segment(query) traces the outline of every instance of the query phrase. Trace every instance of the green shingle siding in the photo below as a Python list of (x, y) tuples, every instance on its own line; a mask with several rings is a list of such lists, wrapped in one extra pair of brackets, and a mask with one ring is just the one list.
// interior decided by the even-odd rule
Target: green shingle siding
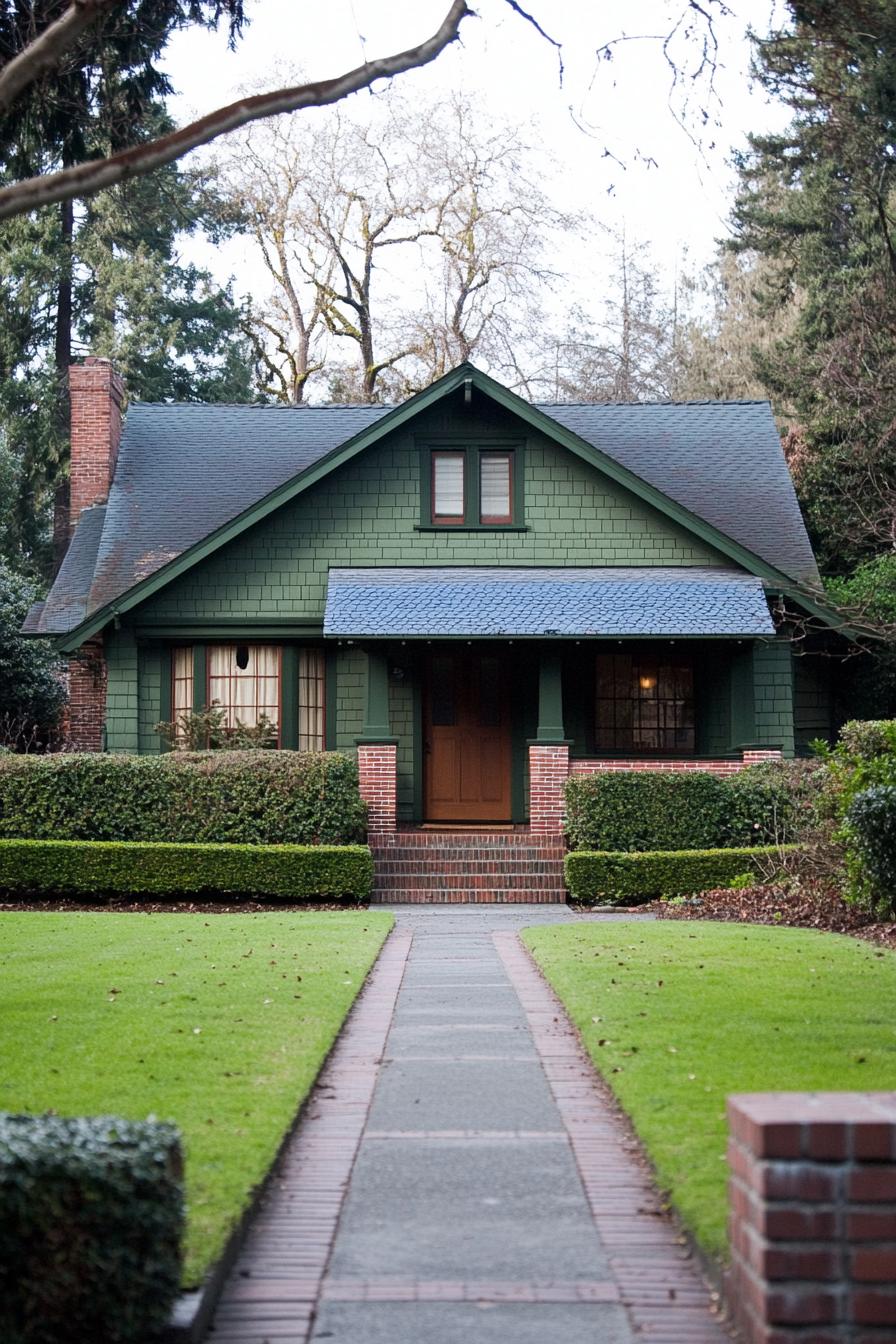
[(112, 634), (106, 641), (105, 648), (108, 676), (106, 702), (106, 746), (108, 751), (137, 752), (139, 748), (138, 718), (139, 714), (138, 650), (133, 636), (129, 631), (121, 630)]
[(170, 665), (159, 648), (140, 648), (138, 652), (139, 711), (138, 735), (139, 751), (146, 754), (158, 754), (161, 750), (161, 739), (153, 729), (163, 716), (161, 701), (162, 664), (164, 660), (166, 672), (170, 674)]
[(321, 622), (329, 566), (460, 564), (600, 565), (605, 564), (708, 565), (729, 563), (721, 556), (563, 450), (543, 439), (529, 440), (526, 453), (526, 532), (420, 532), (420, 454), (410, 435), (402, 435), (370, 450), (149, 600), (135, 614), (137, 624), (182, 619), (210, 620), (241, 617), (258, 622), (287, 619)]
[(792, 654), (791, 645), (787, 639), (757, 642), (754, 651), (754, 674), (753, 678), (756, 740), (758, 746), (771, 748), (780, 747), (786, 757), (794, 755), (794, 708)]

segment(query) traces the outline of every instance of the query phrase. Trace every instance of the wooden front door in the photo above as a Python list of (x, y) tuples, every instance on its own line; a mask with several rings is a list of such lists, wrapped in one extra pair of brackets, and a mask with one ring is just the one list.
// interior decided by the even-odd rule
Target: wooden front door
[(424, 709), (424, 767), (425, 817), (426, 821), (508, 822), (511, 816), (511, 741), (508, 685), (502, 661), (496, 656), (463, 650), (434, 653), (429, 660)]

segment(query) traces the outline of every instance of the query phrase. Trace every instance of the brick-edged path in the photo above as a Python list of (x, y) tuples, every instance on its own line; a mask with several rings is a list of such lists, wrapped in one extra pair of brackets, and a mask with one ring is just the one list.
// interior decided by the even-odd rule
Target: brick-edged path
[(539, 1344), (561, 1338), (565, 1344), (722, 1344), (728, 1337), (710, 1314), (710, 1296), (667, 1218), (628, 1136), (554, 998), (518, 941), (515, 930), (533, 923), (575, 918), (562, 907), (397, 910), (398, 924), (315, 1092), (309, 1112), (230, 1281), (217, 1314), (210, 1344), (304, 1344), (307, 1340), (349, 1344)]

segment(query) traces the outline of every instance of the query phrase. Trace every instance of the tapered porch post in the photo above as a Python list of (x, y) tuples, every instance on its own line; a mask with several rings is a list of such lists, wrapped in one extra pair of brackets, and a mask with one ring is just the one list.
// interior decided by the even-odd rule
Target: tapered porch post
[(357, 739), (360, 794), (368, 805), (368, 831), (371, 841), (396, 830), (397, 792), (397, 739), (390, 735), (388, 660), (383, 652), (372, 649), (367, 651), (362, 735)]
[(562, 658), (555, 649), (545, 649), (539, 654), (538, 723), (536, 738), (529, 743), (529, 799), (530, 829), (535, 832), (558, 835), (562, 833), (564, 817), (564, 789), (569, 770), (569, 741), (565, 738), (562, 685)]

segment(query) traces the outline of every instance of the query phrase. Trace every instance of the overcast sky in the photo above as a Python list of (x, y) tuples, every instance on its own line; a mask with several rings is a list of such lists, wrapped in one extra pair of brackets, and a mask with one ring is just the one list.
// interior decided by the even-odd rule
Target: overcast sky
[[(682, 25), (670, 51), (683, 73), (677, 89), (660, 42), (648, 35), (668, 33), (687, 10), (686, 0), (530, 0), (525, 5), (561, 44), (565, 71), (561, 83), (556, 51), (502, 0), (473, 0), (478, 15), (463, 23), (461, 40), (426, 68), (403, 75), (396, 82), (408, 93), (462, 88), (480, 98), (492, 113), (534, 126), (555, 169), (546, 185), (559, 206), (585, 207), (606, 225), (624, 225), (631, 236), (650, 242), (657, 260), (671, 273), (684, 246), (692, 266), (711, 258), (716, 239), (724, 233), (732, 183), (730, 153), (743, 144), (747, 132), (782, 126), (783, 112), (750, 86), (748, 28), (764, 34), (784, 13), (776, 0), (730, 0), (731, 14), (715, 19), (719, 48), (713, 97), (706, 78), (690, 81), (699, 47)], [(180, 121), (232, 99), (245, 84), (274, 83), (278, 59), (301, 66), (311, 79), (337, 74), (371, 56), (404, 49), (433, 32), (448, 8), (445, 0), (246, 0), (251, 21), (235, 52), (229, 52), (224, 35), (190, 30), (170, 43), (167, 67), (178, 94), (171, 109)], [(214, 262), (220, 279), (233, 272), (238, 292), (254, 291), (260, 275), (249, 247), (232, 242)], [(613, 61), (598, 60), (598, 47), (625, 34), (632, 40), (615, 45)], [(365, 92), (351, 99), (355, 115), (363, 116)]]

